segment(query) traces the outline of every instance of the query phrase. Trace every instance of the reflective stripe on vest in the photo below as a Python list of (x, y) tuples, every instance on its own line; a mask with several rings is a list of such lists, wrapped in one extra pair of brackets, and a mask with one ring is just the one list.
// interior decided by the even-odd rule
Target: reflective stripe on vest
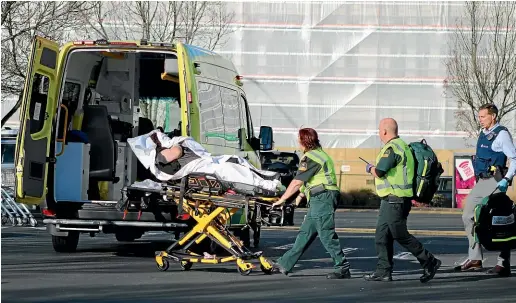
[(385, 145), (377, 157), (376, 166), (385, 152), (389, 147), (392, 147), (394, 153), (400, 156), (403, 160), (395, 167), (390, 169), (383, 178), (375, 178), (376, 189), (377, 193), (381, 198), (390, 195), (394, 195), (398, 197), (413, 197), (413, 185), (412, 185), (414, 174), (414, 161), (412, 153), (407, 144), (398, 138), (391, 141)]
[(304, 155), (320, 165), (322, 169), (318, 171), (316, 175), (312, 176), (312, 178), (305, 183), (307, 184), (303, 187), (303, 191), (309, 200), (309, 190), (314, 187), (318, 185), (323, 184), (327, 190), (340, 190), (337, 184), (337, 180), (335, 172), (334, 164), (331, 158), (321, 149), (311, 150)]

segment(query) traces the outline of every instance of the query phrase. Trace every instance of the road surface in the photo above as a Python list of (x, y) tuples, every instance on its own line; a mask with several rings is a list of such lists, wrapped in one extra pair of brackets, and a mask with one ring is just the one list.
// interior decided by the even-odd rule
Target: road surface
[[(162, 273), (155, 268), (154, 251), (164, 249), (172, 238), (170, 234), (152, 233), (133, 243), (121, 243), (116, 241), (113, 235), (99, 235), (94, 238), (82, 234), (77, 254), (58, 254), (53, 251), (50, 237), (43, 227), (8, 227), (2, 229), (2, 276), (2, 302), (52, 302), (59, 303), (104, 302), (113, 303), (160, 302), (359, 302), (516, 302), (516, 278), (495, 278), (483, 272), (473, 273), (455, 273), (450, 270), (464, 255), (467, 249), (466, 237), (448, 236), (417, 236), (427, 248), (443, 260), (443, 265), (434, 280), (426, 284), (419, 283), (420, 270), (419, 263), (396, 244), (394, 282), (388, 283), (363, 281), (362, 276), (374, 269), (376, 262), (373, 234), (368, 233), (339, 233), (340, 241), (352, 265), (352, 280), (326, 280), (325, 275), (331, 268), (331, 260), (318, 241), (307, 251), (291, 276), (276, 275), (268, 276), (258, 270), (247, 276), (238, 275), (235, 264), (204, 265), (194, 264), (190, 271), (182, 272), (177, 264), (172, 263), (168, 271)], [(263, 230), (261, 248), (268, 257), (276, 258), (292, 246), (297, 231), (286, 229)], [(439, 229), (460, 231), (460, 215), (424, 214), (413, 214), (410, 218), (409, 228), (422, 230)], [(336, 218), (338, 227), (374, 228), (376, 211), (364, 212), (338, 212)], [(486, 253), (486, 264), (491, 267), (496, 261), (496, 253)], [(296, 223), (301, 223), (303, 212), (296, 215)]]

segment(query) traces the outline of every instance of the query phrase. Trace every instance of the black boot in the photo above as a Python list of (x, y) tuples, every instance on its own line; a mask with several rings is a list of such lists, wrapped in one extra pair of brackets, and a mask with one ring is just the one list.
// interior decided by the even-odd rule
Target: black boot
[(392, 281), (392, 274), (390, 273), (388, 273), (381, 275), (374, 272), (375, 273), (368, 274), (363, 277), (365, 281), (375, 281), (388, 282)]
[(497, 275), (501, 276), (502, 277), (507, 277), (511, 276), (511, 271), (510, 264), (508, 265), (504, 264), (504, 266), (497, 265), (493, 268), (487, 271), (488, 274)]
[(434, 258), (432, 262), (429, 263), (424, 269), (423, 275), (420, 277), (420, 281), (421, 283), (425, 283), (431, 280), (435, 275), (437, 271), (441, 265), (441, 261), (438, 259)]
[(333, 272), (327, 275), (327, 279), (349, 279), (351, 278), (351, 274), (349, 269), (344, 269), (340, 271)]
[(272, 273), (281, 273), (285, 275), (288, 275), (288, 271), (278, 263), (273, 261), (272, 262)]

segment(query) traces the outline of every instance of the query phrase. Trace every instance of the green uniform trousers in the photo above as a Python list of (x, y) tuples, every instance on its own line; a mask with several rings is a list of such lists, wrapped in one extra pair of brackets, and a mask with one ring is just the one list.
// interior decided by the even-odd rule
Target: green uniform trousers
[(318, 235), (323, 245), (334, 261), (334, 267), (338, 273), (349, 269), (349, 264), (341, 248), (338, 236), (335, 230), (335, 225), (334, 216), (338, 201), (340, 197), (340, 192), (336, 191), (326, 191), (310, 198), (309, 204), (309, 208), (293, 247), (277, 260), (278, 262), (286, 271), (291, 272), (295, 265), (303, 254), (313, 242)]
[(382, 199), (378, 218), (375, 236), (376, 249), (378, 257), (376, 273), (380, 275), (384, 275), (392, 272), (393, 264), (393, 249), (394, 241), (396, 241), (404, 248), (415, 256), (424, 268), (435, 258), (432, 254), (428, 252), (416, 238), (408, 232), (407, 225), (407, 218), (412, 206), (411, 199), (391, 197)]

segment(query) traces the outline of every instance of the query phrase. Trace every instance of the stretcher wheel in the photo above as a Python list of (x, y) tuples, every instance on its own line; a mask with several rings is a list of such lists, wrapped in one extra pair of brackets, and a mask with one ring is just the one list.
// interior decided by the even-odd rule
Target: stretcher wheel
[(237, 269), (240, 274), (244, 276), (245, 276), (249, 275), (252, 271), (252, 268), (251, 268), (247, 270), (242, 270), (238, 265)]
[(268, 274), (266, 275), (271, 275), (272, 273), (273, 268), (267, 269), (262, 265), (260, 265), (260, 267), (263, 273)]
[(183, 271), (187, 271), (190, 270), (193, 264), (192, 262), (188, 261), (181, 261), (180, 264), (181, 268)]
[(159, 263), (156, 263), (156, 265), (158, 269), (158, 270), (163, 271), (164, 271), (168, 270), (169, 266), (169, 262), (168, 260), (163, 258), (162, 260), (163, 264), (163, 266), (160, 266)]

